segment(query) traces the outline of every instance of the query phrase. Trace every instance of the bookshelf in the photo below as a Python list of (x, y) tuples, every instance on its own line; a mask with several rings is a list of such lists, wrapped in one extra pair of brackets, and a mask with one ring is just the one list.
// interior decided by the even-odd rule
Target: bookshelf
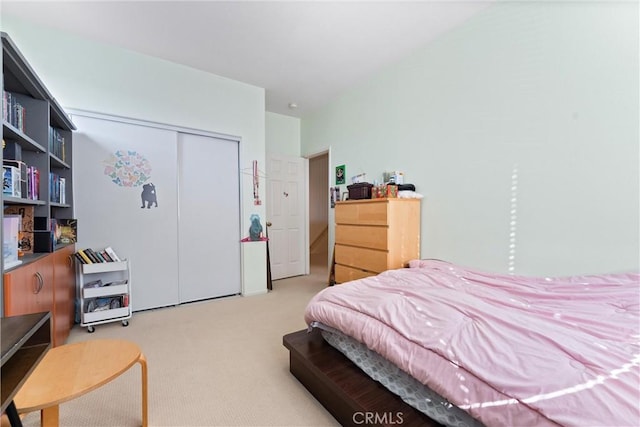
[(3, 63), (2, 122), (3, 157), (3, 176), (6, 168), (17, 168), (20, 182), (19, 191), (8, 194), (3, 193), (3, 208), (9, 205), (30, 206), (34, 207), (34, 216), (44, 218), (42, 231), (50, 231), (50, 219), (73, 219), (72, 167), (72, 133), (75, 127), (67, 115), (36, 74), (7, 33), (2, 32)]
[[(74, 219), (73, 197), (72, 148), (73, 132), (76, 128), (69, 117), (46, 87), (8, 34), (0, 31), (2, 46), (2, 125), (1, 129), (3, 174), (6, 166), (12, 178), (17, 178), (18, 183), (10, 187), (14, 190), (9, 194), (5, 194), (3, 181), (2, 206), (3, 225), (6, 208), (11, 207), (15, 210), (29, 211), (33, 222), (31, 238), (23, 248), (35, 249), (35, 234), (40, 233), (51, 233), (51, 219)], [(54, 345), (63, 344), (73, 323), (73, 305), (75, 297), (75, 275), (73, 271), (73, 260), (74, 244), (49, 247), (50, 254), (25, 252), (22, 264), (9, 270), (4, 264), (4, 255), (1, 262), (3, 273), (0, 277), (2, 293), (1, 307), (3, 316), (12, 316), (50, 310), (55, 332)]]

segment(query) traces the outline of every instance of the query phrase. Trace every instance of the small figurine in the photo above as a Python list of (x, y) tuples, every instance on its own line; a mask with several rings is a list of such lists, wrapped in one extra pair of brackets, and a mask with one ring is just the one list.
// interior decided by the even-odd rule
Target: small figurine
[(261, 240), (263, 228), (260, 222), (260, 217), (256, 214), (252, 214), (250, 217), (251, 224), (249, 230), (249, 236), (251, 241), (257, 241)]

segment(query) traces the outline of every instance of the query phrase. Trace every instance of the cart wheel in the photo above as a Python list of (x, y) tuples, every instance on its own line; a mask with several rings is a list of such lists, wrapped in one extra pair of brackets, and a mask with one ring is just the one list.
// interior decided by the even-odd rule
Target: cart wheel
[(88, 326), (87, 328), (87, 332), (89, 333), (93, 333), (95, 330), (96, 329), (92, 326)]
[(129, 324), (128, 320), (123, 320), (122, 322), (122, 326), (125, 327), (127, 327)]

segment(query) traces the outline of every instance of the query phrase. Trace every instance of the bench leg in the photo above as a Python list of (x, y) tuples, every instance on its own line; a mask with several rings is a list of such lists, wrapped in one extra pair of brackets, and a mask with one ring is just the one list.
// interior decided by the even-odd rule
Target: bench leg
[(41, 410), (41, 427), (59, 427), (59, 405), (54, 405)]
[(148, 427), (148, 389), (147, 385), (148, 381), (147, 366), (147, 362), (145, 356), (141, 353), (137, 363), (140, 363), (141, 368), (142, 396), (142, 427)]

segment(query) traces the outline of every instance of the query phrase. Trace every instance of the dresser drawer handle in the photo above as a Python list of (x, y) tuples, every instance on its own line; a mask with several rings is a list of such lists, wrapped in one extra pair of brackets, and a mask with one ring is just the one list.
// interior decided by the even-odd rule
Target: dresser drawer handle
[(35, 276), (37, 280), (37, 284), (36, 287), (34, 291), (34, 294), (38, 294), (42, 289), (44, 285), (44, 281), (42, 276), (38, 271), (37, 273), (36, 271)]

